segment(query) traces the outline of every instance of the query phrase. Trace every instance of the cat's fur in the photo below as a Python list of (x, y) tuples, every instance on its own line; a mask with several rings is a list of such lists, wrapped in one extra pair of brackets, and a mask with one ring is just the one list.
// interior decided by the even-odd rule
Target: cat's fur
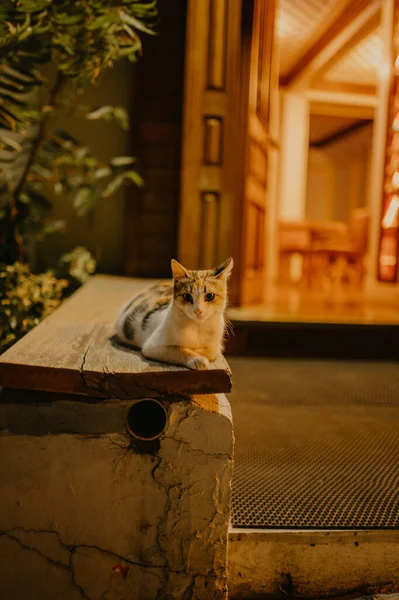
[(188, 270), (175, 260), (172, 260), (173, 283), (160, 283), (137, 295), (122, 309), (117, 319), (116, 328), (117, 337), (124, 343), (141, 348), (142, 354), (148, 358), (174, 364), (184, 365), (192, 369), (208, 369), (210, 361), (214, 361), (221, 352), (226, 323), (224, 313), (227, 301), (227, 281), (234, 266), (231, 258), (213, 270), (195, 271)]

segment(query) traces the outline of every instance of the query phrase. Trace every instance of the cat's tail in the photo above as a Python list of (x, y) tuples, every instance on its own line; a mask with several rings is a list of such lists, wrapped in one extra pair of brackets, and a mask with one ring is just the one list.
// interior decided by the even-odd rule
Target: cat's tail
[(118, 340), (119, 341), (125, 344), (135, 346), (135, 320), (131, 310), (132, 300), (124, 304), (117, 318), (115, 325), (115, 334)]

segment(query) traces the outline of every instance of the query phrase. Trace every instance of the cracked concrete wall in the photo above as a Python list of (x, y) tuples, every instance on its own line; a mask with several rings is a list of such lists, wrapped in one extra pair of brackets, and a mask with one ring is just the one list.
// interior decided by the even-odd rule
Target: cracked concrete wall
[(8, 392), (1, 395), (0, 416), (0, 507), (0, 576), (2, 597), (17, 600), (113, 600), (210, 599), (227, 598), (226, 567), (233, 443), (232, 424), (229, 404), (223, 395), (162, 398), (169, 416), (165, 433), (151, 454), (141, 453), (125, 430), (125, 417), (132, 402), (119, 400), (88, 403), (74, 397)]

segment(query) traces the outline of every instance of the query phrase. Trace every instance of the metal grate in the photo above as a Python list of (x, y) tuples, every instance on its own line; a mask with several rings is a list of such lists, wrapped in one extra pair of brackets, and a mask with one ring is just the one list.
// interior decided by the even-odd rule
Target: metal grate
[(231, 396), (236, 440), (233, 494), (232, 523), (234, 527), (261, 528), (374, 529), (399, 528), (399, 366), (394, 364), (311, 361), (293, 361), (239, 358), (229, 360), (233, 370), (234, 390)]

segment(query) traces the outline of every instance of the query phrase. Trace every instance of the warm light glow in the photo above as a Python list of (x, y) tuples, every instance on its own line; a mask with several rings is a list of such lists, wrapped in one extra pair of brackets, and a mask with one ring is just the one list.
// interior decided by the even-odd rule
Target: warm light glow
[(393, 173), (398, 169), (399, 165), (399, 155), (395, 153), (391, 156), (389, 164), (389, 173)]
[(363, 43), (363, 51), (365, 56), (367, 56), (367, 61), (372, 64), (379, 69), (388, 62), (384, 55), (384, 45), (383, 40), (379, 36), (374, 34), (367, 38)]
[(398, 132), (399, 132), (399, 114), (397, 113), (393, 122), (392, 127), (393, 131)]
[(380, 259), (380, 264), (383, 266), (387, 266), (391, 267), (396, 265), (396, 258), (393, 256), (382, 256)]
[[(378, 263), (378, 280), (393, 283), (397, 282), (398, 270), (399, 217), (399, 170), (398, 166), (399, 148), (399, 28), (397, 21), (396, 8), (397, 4), (395, 0), (395, 22), (394, 35), (392, 40), (395, 51), (395, 60), (394, 65), (390, 64), (389, 89), (389, 119), (392, 126), (387, 129), (385, 167), (384, 192), (382, 200), (383, 216), (381, 223)], [(379, 39), (383, 46), (383, 38)]]
[(399, 200), (399, 196), (395, 195), (392, 197), (384, 216), (381, 224), (383, 228), (387, 229), (394, 227), (398, 227), (398, 222)]
[(395, 133), (392, 138), (391, 147), (392, 152), (395, 153), (399, 152), (399, 134), (397, 133)]
[(277, 34), (280, 39), (283, 38), (288, 37), (296, 33), (295, 23), (290, 22), (290, 19), (283, 15), (279, 15), (276, 21)]

